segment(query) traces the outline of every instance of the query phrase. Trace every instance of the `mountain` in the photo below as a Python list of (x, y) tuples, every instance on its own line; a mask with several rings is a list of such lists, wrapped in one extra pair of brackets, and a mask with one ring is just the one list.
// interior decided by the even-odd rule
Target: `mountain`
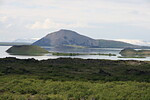
[(98, 39), (98, 40), (90, 38), (91, 37), (84, 36), (79, 34), (79, 33), (69, 30), (66, 30), (62, 29), (64, 30), (60, 30), (56, 32), (54, 32), (49, 34), (37, 41), (33, 43), (33, 45), (44, 46), (52, 46), (56, 47), (67, 46), (79, 46), (88, 47), (105, 48), (148, 48), (150, 47), (142, 46), (134, 45), (132, 44), (119, 41), (110, 40)]
[(17, 43), (33, 43), (38, 40), (37, 38), (33, 38), (29, 39), (24, 38), (22, 39), (17, 39), (12, 42)]
[(19, 45), (17, 46), (22, 45), (31, 45), (31, 43), (27, 43), (19, 42), (0, 42), (0, 46), (10, 46)]
[(86, 36), (81, 35), (76, 32), (69, 30), (59, 30), (59, 31), (51, 33), (39, 40), (33, 43), (33, 45), (44, 46), (59, 46), (74, 45), (80, 46), (91, 47), (97, 47), (98, 45), (98, 41), (94, 39), (90, 38)]

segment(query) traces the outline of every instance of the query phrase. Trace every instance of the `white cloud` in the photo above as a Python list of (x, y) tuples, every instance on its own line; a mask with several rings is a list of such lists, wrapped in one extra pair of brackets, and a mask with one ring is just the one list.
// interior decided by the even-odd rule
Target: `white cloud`
[(87, 24), (78, 22), (76, 23), (68, 24), (60, 23), (53, 21), (49, 19), (45, 19), (44, 22), (38, 21), (37, 21), (33, 24), (27, 25), (26, 27), (30, 29), (51, 29), (55, 28), (53, 29), (66, 28), (78, 28), (85, 27), (89, 27)]
[(6, 25), (6, 28), (10, 28), (12, 25), (13, 24), (10, 24)]
[(7, 16), (3, 16), (1, 17), (0, 18), (0, 22), (4, 22), (3, 23), (7, 21), (8, 19), (8, 17)]
[[(147, 1), (135, 0), (125, 0), (127, 1), (112, 0), (65, 0), (60, 1), (54, 0), (29, 0), (23, 0), (19, 1), (18, 0), (14, 0), (10, 1), (15, 5), (9, 5), (8, 1), (6, 4), (6, 8), (1, 11), (0, 12), (4, 14), (8, 14), (12, 16), (25, 17), (29, 19), (29, 18), (33, 18), (33, 19), (37, 18), (37, 19), (40, 18), (45, 19), (45, 16), (49, 17), (49, 18), (66, 21), (83, 21), (89, 23), (93, 22), (100, 23), (127, 23), (141, 21), (150, 21), (149, 17), (150, 15), (150, 8), (146, 2)], [(130, 12), (138, 12), (139, 14), (140, 15), (136, 15), (133, 13)], [(13, 3), (16, 2), (17, 2), (19, 6), (15, 6), (17, 5)]]

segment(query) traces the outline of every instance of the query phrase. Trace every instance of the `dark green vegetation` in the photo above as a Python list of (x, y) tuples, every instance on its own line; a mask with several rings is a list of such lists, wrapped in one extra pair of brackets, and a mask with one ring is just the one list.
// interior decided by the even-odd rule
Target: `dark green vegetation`
[(72, 56), (85, 55), (96, 55), (109, 56), (116, 56), (116, 54), (110, 54), (112, 53), (107, 54), (95, 53), (62, 53), (56, 52), (52, 52), (52, 55), (59, 56)]
[(38, 46), (26, 45), (23, 45), (19, 46), (13, 46), (6, 51), (8, 53), (14, 55), (30, 55), (34, 56), (38, 55), (42, 55), (46, 53), (50, 53), (48, 51)]
[(0, 60), (0, 73), (6, 75), (13, 74), (21, 75), (19, 74), (28, 75), (32, 75), (39, 76), (40, 79), (46, 79), (72, 81), (70, 80), (83, 81), (97, 81), (101, 80), (106, 81), (135, 81), (146, 82), (150, 82), (150, 79), (148, 75), (150, 75), (150, 64), (149, 62), (135, 61), (121, 61), (101, 60), (96, 60), (90, 59), (86, 60), (82, 59), (61, 58), (57, 59), (52, 59), (39, 61), (34, 59), (27, 59), (23, 60), (12, 58), (6, 58)]
[(105, 40), (101, 39), (97, 40), (98, 39), (93, 39), (89, 37), (82, 35), (81, 35), (78, 33), (70, 30), (66, 30), (62, 29), (64, 30), (60, 30), (56, 32), (51, 33), (42, 38), (37, 41), (33, 43), (33, 45), (44, 46), (49, 46), (58, 47), (62, 46), (66, 47), (83, 48), (128, 48), (126, 47), (131, 48), (150, 48), (150, 47), (142, 46), (135, 45), (123, 42), (110, 40)]
[(22, 59), (22, 60), (14, 58), (1, 58), (0, 61), (0, 99), (5, 100), (149, 100), (150, 96), (150, 62), (134, 61), (117, 61), (107, 60), (79, 59), (64, 58), (44, 60), (40, 61), (33, 59)]
[(120, 53), (122, 56), (129, 57), (133, 57), (131, 56), (136, 57), (141, 57), (150, 56), (150, 50), (140, 50), (128, 49), (124, 49), (123, 50), (122, 49)]

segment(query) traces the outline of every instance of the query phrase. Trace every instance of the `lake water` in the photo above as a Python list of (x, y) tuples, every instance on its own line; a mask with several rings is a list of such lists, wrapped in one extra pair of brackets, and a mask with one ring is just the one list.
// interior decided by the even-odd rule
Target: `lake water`
[(137, 60), (146, 61), (150, 61), (150, 57), (144, 58), (118, 58), (119, 55), (120, 56), (119, 52), (123, 49), (117, 48), (92, 48), (94, 49), (89, 48), (87, 49), (88, 48), (72, 49), (56, 48), (45, 47), (43, 47), (51, 52), (58, 52), (73, 53), (102, 53), (106, 54), (110, 53), (112, 54), (116, 54), (117, 56), (110, 56), (94, 55), (86, 55), (70, 56), (56, 56), (49, 54), (48, 54), (41, 56), (30, 56), (14, 55), (9, 55), (9, 54), (5, 52), (9, 47), (10, 49), (10, 46), (0, 46), (0, 58), (11, 57), (15, 57), (20, 59), (24, 59), (33, 58), (39, 60), (50, 59), (54, 59), (62, 57), (67, 58), (65, 57), (75, 58), (90, 59), (103, 59), (118, 60)]

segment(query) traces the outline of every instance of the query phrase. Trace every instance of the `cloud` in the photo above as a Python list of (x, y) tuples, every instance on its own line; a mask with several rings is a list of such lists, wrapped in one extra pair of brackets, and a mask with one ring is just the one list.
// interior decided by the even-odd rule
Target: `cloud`
[(12, 25), (13, 24), (10, 24), (6, 25), (6, 28), (10, 28)]
[(55, 28), (53, 29), (66, 28), (78, 28), (85, 27), (89, 27), (87, 24), (78, 22), (76, 23), (69, 24), (61, 23), (56, 22), (49, 19), (45, 19), (44, 22), (38, 21), (37, 21), (32, 24), (26, 26), (27, 28), (32, 29), (51, 29)]
[(3, 23), (7, 21), (8, 19), (8, 17), (6, 16), (1, 16), (0, 18), (0, 22), (4, 22)]
[[(4, 14), (8, 14), (12, 16), (22, 17), (26, 17), (26, 19), (32, 18), (33, 19), (39, 19), (37, 18), (44, 19), (45, 19), (45, 16), (49, 18), (57, 20), (70, 21), (83, 21), (87, 23), (95, 22), (102, 23), (123, 23), (135, 22), (139, 20), (149, 20), (150, 12), (149, 8), (145, 2), (140, 0), (122, 0), (124, 1), (116, 0), (93, 0), (95, 1), (89, 0), (64, 0), (60, 1), (54, 0), (29, 0), (19, 0), (21, 1), (16, 0), (12, 0), (11, 3), (6, 2), (6, 5), (3, 6), (8, 9), (4, 9), (1, 11), (0, 12)], [(135, 12), (137, 12), (142, 15), (135, 15)]]

